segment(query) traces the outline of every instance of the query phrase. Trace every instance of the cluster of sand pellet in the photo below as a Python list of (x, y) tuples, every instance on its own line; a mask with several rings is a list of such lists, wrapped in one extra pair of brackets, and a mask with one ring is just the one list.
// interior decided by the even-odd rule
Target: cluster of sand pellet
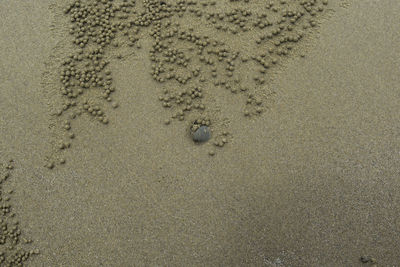
[(39, 253), (38, 249), (28, 248), (33, 245), (31, 244), (33, 240), (24, 238), (17, 219), (16, 213), (12, 207), (12, 201), (13, 189), (9, 188), (7, 181), (12, 178), (12, 172), (14, 168), (14, 160), (10, 160), (2, 164), (0, 162), (0, 266), (23, 266), (25, 262), (33, 256)]
[[(273, 69), (290, 56), (299, 55), (296, 44), (301, 43), (306, 36), (312, 34), (328, 5), (328, 0), (280, 0), (260, 1), (164, 0), (123, 1), (109, 0), (76, 0), (65, 6), (64, 14), (69, 17), (71, 39), (76, 48), (62, 63), (59, 72), (59, 90), (63, 103), (53, 115), (58, 117), (59, 126), (64, 132), (57, 142), (57, 151), (69, 149), (75, 136), (74, 129), (74, 120), (81, 117), (88, 117), (105, 125), (111, 123), (107, 115), (120, 105), (113, 97), (113, 93), (120, 88), (114, 87), (112, 70), (108, 67), (111, 60), (123, 59), (124, 55), (119, 52), (121, 47), (140, 53), (146, 53), (152, 63), (148, 77), (159, 83), (159, 88), (153, 92), (170, 116), (164, 120), (166, 126), (174, 122), (181, 123), (184, 131), (192, 132), (202, 125), (210, 128), (214, 145), (209, 154), (214, 156), (216, 148), (222, 148), (232, 137), (229, 129), (213, 128), (220, 123), (219, 111), (215, 107), (215, 98), (221, 95), (216, 91), (225, 91), (242, 99), (242, 115), (249, 118), (258, 116), (266, 111), (271, 90), (267, 85), (273, 74)], [(54, 153), (45, 165), (51, 169), (57, 164), (64, 164), (67, 160), (58, 153)], [(142, 47), (142, 41), (151, 42), (151, 47)]]

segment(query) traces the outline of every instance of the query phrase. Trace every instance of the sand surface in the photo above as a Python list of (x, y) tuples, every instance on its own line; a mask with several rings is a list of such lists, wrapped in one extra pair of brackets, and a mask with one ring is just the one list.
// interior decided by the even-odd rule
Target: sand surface
[(164, 126), (165, 111), (157, 100), (158, 84), (148, 77), (149, 61), (141, 60), (140, 52), (122, 63), (113, 64), (115, 82), (121, 89), (114, 94), (121, 106), (109, 115), (111, 123), (106, 126), (86, 120), (77, 121), (74, 127), (77, 136), (67, 154), (67, 164), (50, 170), (43, 166), (53, 134), (49, 106), (49, 92), (43, 89), (43, 76), (56, 47), (66, 42), (62, 29), (55, 29), (53, 0), (20, 1), (2, 0), (0, 8), (0, 161), (15, 159), (15, 170), (6, 187), (13, 189), (12, 205), (24, 234), (33, 240), (32, 246), (40, 249), (40, 253), (25, 263), (30, 266), (371, 266), (360, 262), (360, 256), (367, 255), (376, 258), (378, 266), (400, 266), (400, 36), (400, 2), (393, 0), (374, 0), (355, 1), (347, 6), (338, 0), (334, 14), (321, 24), (318, 35), (309, 45), (304, 58), (297, 56), (290, 59), (268, 85), (277, 92), (268, 109), (258, 117), (249, 119), (241, 114), (229, 98), (222, 114), (237, 114), (234, 120), (229, 120), (230, 142), (213, 157), (207, 155), (209, 146), (195, 146), (179, 122)]

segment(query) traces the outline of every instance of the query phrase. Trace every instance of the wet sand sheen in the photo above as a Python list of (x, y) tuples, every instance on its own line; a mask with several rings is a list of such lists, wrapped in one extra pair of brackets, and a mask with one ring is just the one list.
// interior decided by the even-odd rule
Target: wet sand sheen
[[(49, 2), (38, 5), (7, 2), (3, 6), (1, 15), (14, 25), (16, 37), (11, 36), (9, 30), (1, 30), (2, 58), (4, 63), (0, 65), (1, 81), (1, 155), (3, 162), (11, 157), (17, 162), (9, 185), (14, 191), (12, 201), (23, 233), (33, 239), (33, 247), (40, 248), (40, 253), (28, 261), (28, 266), (82, 266), (182, 265), (351, 266), (363, 265), (359, 259), (363, 255), (377, 259), (378, 266), (397, 266), (398, 249), (399, 177), (399, 95), (395, 88), (399, 81), (396, 43), (400, 40), (395, 25), (400, 25), (395, 15), (400, 8), (392, 3), (369, 1), (354, 3), (347, 9), (338, 8), (333, 16), (322, 23), (317, 39), (299, 48), (287, 61), (271, 81), (266, 78), (265, 86), (275, 92), (272, 100), (262, 95), (261, 85), (255, 92), (267, 108), (258, 116), (245, 117), (247, 94), (218, 88), (203, 87), (205, 111), (210, 110), (210, 126), (221, 140), (212, 140), (204, 145), (194, 145), (189, 129), (197, 115), (180, 120), (158, 99), (168, 89), (150, 77), (151, 63), (148, 57), (150, 42), (141, 42), (141, 48), (130, 46), (111, 57), (109, 65), (116, 90), (106, 110), (109, 122), (106, 126), (85, 115), (76, 120), (52, 115), (50, 119), (55, 129), (50, 137), (48, 108), (42, 99), (51, 100), (50, 110), (64, 105), (58, 86), (41, 92), (40, 74), (49, 70), (43, 66), (46, 57), (52, 54), (59, 64), (74, 49), (60, 24), (68, 26), (68, 16), (59, 14), (61, 4), (48, 11)], [(54, 154), (55, 168), (48, 170), (42, 166), (49, 140), (58, 140), (66, 131), (66, 118), (76, 135), (69, 148)], [(60, 20), (52, 33), (49, 12), (55, 12)], [(224, 131), (228, 132), (228, 143), (221, 148), (213, 144), (222, 140)], [(328, 1), (333, 9), (342, 1)], [(65, 164), (58, 166), (58, 159), (66, 158)], [(23, 20), (13, 14), (27, 13)], [(44, 77), (50, 83), (51, 73)], [(206, 154), (215, 150), (213, 158)], [(120, 105), (113, 109), (113, 100)], [(138, 49), (133, 55), (129, 49)]]

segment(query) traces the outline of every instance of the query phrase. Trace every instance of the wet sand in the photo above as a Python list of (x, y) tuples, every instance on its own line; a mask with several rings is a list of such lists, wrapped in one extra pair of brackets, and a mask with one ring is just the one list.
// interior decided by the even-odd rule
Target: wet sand
[(27, 261), (28, 266), (313, 266), (366, 266), (360, 262), (361, 255), (369, 255), (377, 260), (378, 266), (398, 266), (400, 246), (400, 134), (400, 78), (399, 17), (400, 5), (394, 1), (355, 1), (345, 8), (337, 8), (331, 18), (323, 21), (318, 34), (302, 57), (292, 57), (268, 85), (276, 94), (268, 110), (256, 118), (247, 119), (229, 97), (218, 100), (224, 109), (219, 118), (237, 113), (235, 120), (229, 120), (229, 129), (233, 136), (229, 143), (213, 157), (207, 156), (209, 146), (194, 146), (180, 123), (164, 126), (165, 110), (154, 95), (158, 85), (148, 77), (149, 62), (136, 55), (122, 67), (114, 64), (114, 80), (121, 89), (114, 93), (121, 106), (109, 115), (110, 124), (106, 126), (81, 119), (73, 125), (77, 134), (67, 158), (67, 164), (50, 170), (43, 167), (43, 160), (48, 154), (49, 140), (55, 139), (48, 123), (53, 120), (48, 108), (49, 92), (43, 89), (43, 75), (56, 46), (64, 43), (67, 37), (55, 32), (51, 0), (32, 3), (4, 1), (0, 5), (0, 56), (0, 156), (3, 162), (12, 157), (15, 161), (15, 171), (7, 186), (14, 189), (12, 203), (22, 231), (32, 239), (34, 247), (40, 249), (40, 254)]

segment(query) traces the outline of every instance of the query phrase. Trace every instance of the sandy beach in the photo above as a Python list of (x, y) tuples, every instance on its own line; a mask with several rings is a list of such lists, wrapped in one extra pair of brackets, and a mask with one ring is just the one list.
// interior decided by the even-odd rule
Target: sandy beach
[[(110, 20), (132, 20), (131, 26), (115, 30), (116, 37), (99, 52), (85, 44), (85, 37), (71, 20), (75, 11), (83, 18), (82, 4), (102, 2), (81, 0), (81, 6), (66, 10), (74, 1), (20, 1), (2, 0), (0, 5), (0, 158), (2, 183), (0, 187), (0, 252), (6, 259), (0, 266), (12, 266), (9, 255), (19, 255), (25, 266), (400, 266), (400, 45), (400, 2), (394, 0), (366, 1), (319, 0), (309, 9), (317, 13), (307, 18), (289, 10), (307, 10), (306, 1), (136, 1), (136, 6), (122, 6)], [(211, 139), (203, 144), (194, 143), (191, 136), (192, 126), (207, 125), (211, 130)], [(80, 71), (72, 69), (67, 73), (69, 55), (78, 70), (87, 55), (96, 67), (80, 76), (76, 84), (70, 82)], [(299, 28), (286, 30), (273, 14), (285, 14), (284, 18), (299, 20)], [(18, 242), (12, 246), (12, 232), (1, 227), (3, 222), (12, 225), (16, 220), (21, 232)], [(169, 3), (187, 7), (175, 12), (161, 6)], [(92, 71), (104, 77), (99, 80), (86, 78)], [(96, 70), (103, 60), (108, 61), (103, 69)], [(29, 257), (17, 254), (21, 247)], [(96, 32), (88, 30), (96, 43)], [(159, 23), (157, 15), (167, 14)], [(168, 68), (168, 60), (178, 65)], [(255, 10), (249, 15), (243, 10)]]

